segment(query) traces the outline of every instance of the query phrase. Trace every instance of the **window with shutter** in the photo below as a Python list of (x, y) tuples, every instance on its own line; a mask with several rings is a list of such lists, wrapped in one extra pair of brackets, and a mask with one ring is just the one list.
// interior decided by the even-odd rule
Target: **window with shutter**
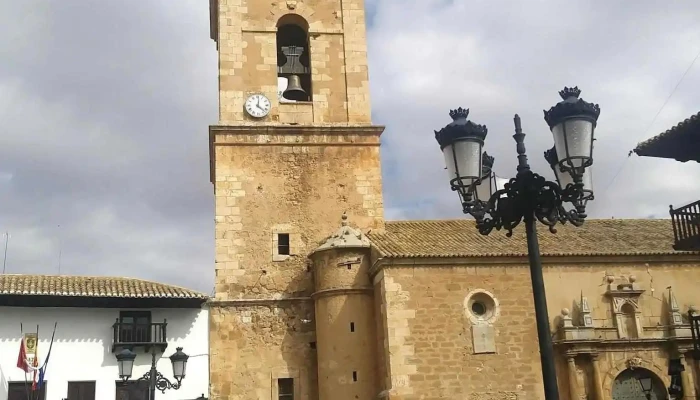
[(42, 386), (38, 391), (32, 392), (31, 388), (32, 384), (31, 382), (8, 382), (8, 400), (46, 400), (45, 390), (46, 392), (47, 383), (45, 380), (42, 385)]
[(77, 382), (68, 382), (68, 395), (67, 400), (95, 400), (95, 387), (96, 385), (94, 381), (81, 381)]

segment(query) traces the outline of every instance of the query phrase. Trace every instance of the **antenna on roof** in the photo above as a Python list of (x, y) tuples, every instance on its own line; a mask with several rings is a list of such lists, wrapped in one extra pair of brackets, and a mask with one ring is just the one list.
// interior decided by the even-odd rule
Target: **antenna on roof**
[(62, 274), (61, 273), (61, 259), (62, 251), (61, 244), (60, 225), (58, 225), (59, 233), (58, 238), (59, 246), (58, 265), (58, 275)]
[(9, 232), (5, 232), (4, 237), (5, 235), (6, 240), (5, 241), (5, 247), (4, 252), (3, 267), (2, 274), (5, 274), (6, 268), (7, 253), (9, 238), (10, 237)]

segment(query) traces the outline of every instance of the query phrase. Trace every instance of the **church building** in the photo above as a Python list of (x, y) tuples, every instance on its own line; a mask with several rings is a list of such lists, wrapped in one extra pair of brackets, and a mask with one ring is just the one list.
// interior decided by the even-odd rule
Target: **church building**
[[(542, 379), (524, 229), (518, 228), (509, 239), (502, 231), (480, 236), (472, 220), (418, 221), (384, 221), (379, 137), (385, 128), (371, 123), (364, 0), (210, 0), (211, 34), (219, 53), (219, 122), (209, 128), (211, 179), (215, 194), (215, 296), (210, 302), (210, 398), (214, 400), (433, 400), (437, 399), (512, 400), (543, 400)], [(638, 399), (695, 398), (700, 377), (689, 317), (700, 303), (700, 252), (674, 251), (670, 220), (588, 220), (581, 229), (563, 225), (555, 235), (542, 228), (539, 236), (561, 399)]]

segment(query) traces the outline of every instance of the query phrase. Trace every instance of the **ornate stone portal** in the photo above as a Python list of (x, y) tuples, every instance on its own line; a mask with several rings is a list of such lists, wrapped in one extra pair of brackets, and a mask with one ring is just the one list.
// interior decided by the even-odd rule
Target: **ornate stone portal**
[[(603, 400), (632, 398), (641, 390), (635, 377), (653, 375), (654, 387), (652, 398), (667, 399), (671, 380), (667, 367), (673, 361), (680, 362), (685, 368), (678, 372), (677, 380), (679, 387), (681, 380), (685, 398), (694, 398), (695, 386), (688, 352), (692, 347), (689, 325), (683, 318), (683, 312), (670, 286), (663, 299), (653, 297), (667, 306), (662, 324), (643, 326), (644, 317), (641, 305), (641, 296), (645, 293), (634, 276), (624, 277), (614, 277), (609, 275), (605, 277), (606, 287), (604, 295), (608, 298), (611, 310), (608, 316), (612, 321), (599, 321), (603, 314), (599, 309), (593, 310), (588, 300), (582, 293), (580, 299), (575, 302), (573, 313), (566, 308), (562, 310), (559, 323), (559, 339), (555, 343), (564, 362), (570, 399), (582, 397)], [(608, 307), (607, 302), (594, 303), (593, 307)], [(579, 373), (587, 374), (587, 379), (577, 379)], [(598, 312), (598, 322), (594, 319), (593, 311)]]

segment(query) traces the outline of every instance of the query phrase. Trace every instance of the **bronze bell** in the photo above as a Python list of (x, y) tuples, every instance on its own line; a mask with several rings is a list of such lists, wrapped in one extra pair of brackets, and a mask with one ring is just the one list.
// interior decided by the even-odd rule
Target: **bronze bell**
[(301, 101), (308, 101), (308, 96), (302, 87), (299, 75), (293, 74), (288, 77), (288, 85), (286, 89), (283, 93), (283, 97), (290, 100)]

